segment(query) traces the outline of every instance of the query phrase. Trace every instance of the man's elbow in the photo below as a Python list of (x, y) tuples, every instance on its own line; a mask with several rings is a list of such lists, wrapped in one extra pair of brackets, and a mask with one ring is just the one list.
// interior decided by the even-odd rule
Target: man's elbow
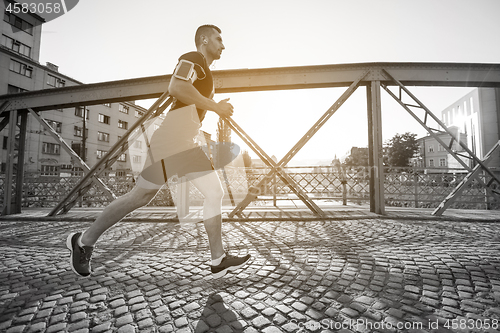
[(169, 95), (175, 98), (178, 98), (180, 93), (179, 85), (177, 84), (175, 84), (171, 81), (169, 85), (168, 92), (169, 90)]

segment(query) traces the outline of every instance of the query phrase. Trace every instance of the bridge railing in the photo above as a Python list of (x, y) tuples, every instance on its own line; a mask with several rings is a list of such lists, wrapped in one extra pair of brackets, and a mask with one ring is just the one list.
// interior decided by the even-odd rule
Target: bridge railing
[[(385, 202), (387, 206), (426, 208), (435, 208), (467, 174), (463, 169), (413, 168), (399, 168), (387, 167), (384, 171)], [(286, 171), (309, 197), (322, 203), (368, 204), (370, 199), (369, 182), (370, 171), (368, 167), (301, 166), (303, 167), (287, 167)], [(79, 181), (82, 175), (77, 173), (64, 176), (43, 176), (39, 174), (27, 173), (24, 179), (22, 207), (54, 207)], [(242, 200), (250, 187), (256, 184), (269, 172), (269, 168), (248, 168), (243, 172), (226, 171), (227, 184), (221, 172), (220, 177), (226, 191), (225, 205), (235, 204), (230, 199), (228, 188), (230, 189), (232, 198), (237, 201)], [(473, 209), (500, 209), (500, 203), (493, 200), (484, 187), (474, 180), (450, 208)], [(297, 199), (293, 192), (277, 177), (274, 181), (269, 183), (253, 205), (275, 204), (279, 205), (281, 201)], [(132, 175), (121, 176), (109, 175), (100, 178), (118, 196), (125, 194), (133, 188), (135, 181)], [(95, 186), (79, 200), (77, 207), (98, 207), (107, 205), (110, 199)], [(175, 186), (164, 186), (150, 203), (149, 206), (173, 206), (176, 193)], [(194, 187), (190, 185), (190, 201), (192, 205), (201, 205), (203, 197)], [(3, 197), (5, 176), (0, 174), (0, 201)], [(489, 183), (489, 177), (483, 173), (480, 177), (484, 183)]]

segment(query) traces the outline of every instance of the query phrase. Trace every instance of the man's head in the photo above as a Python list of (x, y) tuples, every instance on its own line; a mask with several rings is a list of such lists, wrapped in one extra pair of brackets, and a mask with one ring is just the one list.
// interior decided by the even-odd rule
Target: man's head
[(221, 53), (225, 48), (222, 42), (221, 33), (221, 29), (214, 25), (201, 25), (197, 30), (195, 36), (195, 43), (198, 50), (202, 50), (206, 51), (207, 55), (213, 60), (220, 59)]

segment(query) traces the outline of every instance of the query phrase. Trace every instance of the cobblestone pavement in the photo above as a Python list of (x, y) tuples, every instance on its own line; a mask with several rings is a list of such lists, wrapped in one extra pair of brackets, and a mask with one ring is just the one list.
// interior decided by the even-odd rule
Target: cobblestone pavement
[(64, 244), (68, 233), (88, 226), (90, 222), (41, 221), (0, 221), (0, 332), (265, 332), (498, 332), (500, 313), (500, 222), (417, 221), (374, 218), (334, 221), (225, 222), (223, 228), (225, 241), (232, 254), (253, 254), (253, 261), (247, 267), (218, 280), (210, 280), (207, 238), (202, 225), (183, 227), (175, 223), (122, 222), (107, 232), (98, 245), (93, 261), (94, 275), (90, 278), (79, 278), (70, 270), (67, 260), (69, 253)]

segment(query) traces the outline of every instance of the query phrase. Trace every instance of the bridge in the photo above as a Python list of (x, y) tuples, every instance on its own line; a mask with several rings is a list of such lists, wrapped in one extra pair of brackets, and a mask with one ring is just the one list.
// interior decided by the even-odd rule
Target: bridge
[[(329, 87), (347, 87), (344, 92), (278, 163), (274, 162), (244, 130), (231, 118), (225, 119), (229, 126), (264, 162), (271, 170), (256, 187), (251, 188), (246, 198), (230, 213), (230, 217), (239, 216), (250, 203), (257, 198), (262, 189), (277, 175), (318, 218), (325, 217), (324, 212), (287, 174), (284, 168), (287, 164), (357, 89), (363, 87), (366, 91), (370, 177), (370, 211), (377, 214), (385, 214), (382, 142), (381, 91), (385, 91), (392, 97), (470, 173), (431, 214), (440, 216), (469, 182), (477, 177), (482, 170), (490, 177), (488, 181), (478, 180), (491, 196), (499, 196), (495, 186), (500, 185), (500, 179), (487, 166), (488, 159), (498, 150), (499, 143), (481, 160), (428, 108), (406, 87), (413, 86), (480, 87), (500, 87), (500, 64), (452, 63), (360, 63), (350, 64), (251, 69), (222, 70), (213, 72), (215, 83), (216, 93), (324, 88)], [(78, 161), (86, 174), (76, 186), (48, 215), (55, 215), (67, 213), (79, 198), (95, 184), (113, 198), (115, 194), (99, 179), (99, 175), (117, 159), (128, 147), (128, 142), (140, 132), (141, 125), (162, 113), (172, 103), (167, 92), (171, 75), (158, 76), (50, 89), (0, 96), (0, 131), (8, 126), (7, 154), (8, 158), (3, 198), (2, 216), (20, 212), (22, 198), (24, 149), (26, 138), (27, 115), (31, 114), (60, 142), (62, 147)], [(90, 169), (64, 141), (39, 114), (47, 110), (153, 98), (159, 98), (149, 109), (108, 152), (106, 156)], [(452, 149), (453, 141), (459, 144), (476, 167), (472, 168)], [(438, 136), (442, 133), (448, 133), (453, 140), (445, 143)], [(15, 151), (15, 136), (19, 131), (19, 150)], [(439, 125), (437, 129), (431, 127), (431, 122)], [(16, 159), (18, 168), (14, 171)]]

